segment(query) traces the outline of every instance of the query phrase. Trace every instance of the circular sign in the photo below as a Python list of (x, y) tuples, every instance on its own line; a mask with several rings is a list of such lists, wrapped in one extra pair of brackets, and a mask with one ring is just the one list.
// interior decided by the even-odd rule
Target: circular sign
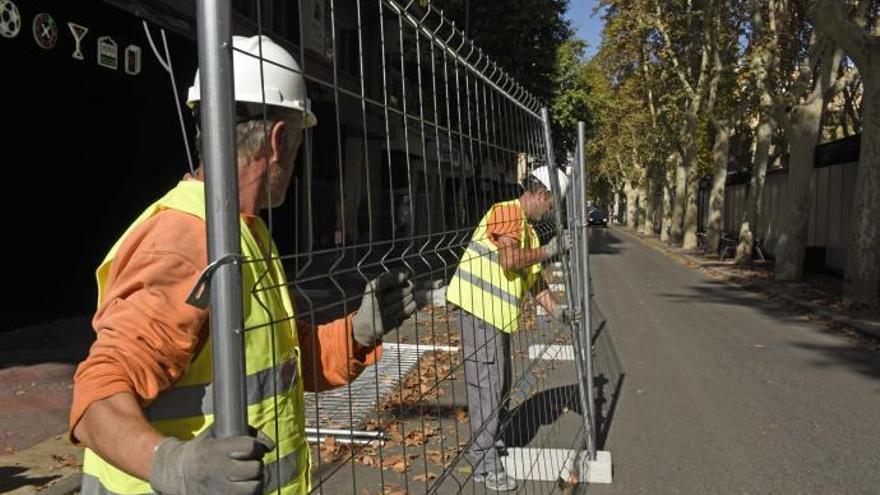
[(54, 19), (47, 13), (40, 13), (35, 16), (32, 27), (35, 41), (42, 48), (48, 50), (54, 48), (57, 42), (58, 36), (58, 28)]
[(16, 5), (10, 0), (0, 0), (0, 36), (7, 38), (13, 38), (18, 35), (21, 25), (21, 18), (20, 13)]

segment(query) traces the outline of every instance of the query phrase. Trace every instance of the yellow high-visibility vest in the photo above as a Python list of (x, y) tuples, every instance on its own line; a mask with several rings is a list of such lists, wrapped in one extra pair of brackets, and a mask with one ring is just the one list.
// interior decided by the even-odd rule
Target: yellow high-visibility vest
[(519, 330), (519, 320), (523, 299), (537, 278), (542, 268), (540, 263), (533, 264), (520, 271), (505, 270), (500, 263), (498, 248), (487, 236), (488, 222), (496, 208), (513, 205), (520, 209), (522, 221), (520, 244), (520, 249), (534, 249), (540, 247), (540, 241), (534, 229), (528, 221), (518, 199), (494, 204), (481, 220), (460, 260), (458, 267), (447, 289), (447, 301), (451, 302), (502, 332), (511, 333)]
[[(310, 488), (310, 453), (305, 434), (305, 422), (299, 346), (287, 283), (276, 247), (264, 223), (258, 217), (252, 230), (241, 220), (241, 250), (245, 261), (241, 266), (244, 310), (247, 408), (249, 424), (265, 433), (276, 442), (277, 448), (264, 457), (264, 493), (276, 493), (279, 486), (283, 495), (306, 494)], [(187, 373), (170, 388), (162, 392), (143, 412), (152, 426), (165, 435), (185, 440), (193, 438), (213, 423), (212, 360), (210, 337), (193, 360)], [(204, 183), (198, 181), (182, 181), (164, 197), (149, 207), (114, 245), (96, 272), (101, 305), (112, 262), (122, 242), (135, 227), (164, 209), (175, 209), (205, 219)], [(124, 473), (87, 448), (84, 456), (82, 494), (110, 494), (131, 495), (152, 493), (149, 483)], [(268, 261), (260, 246), (265, 246), (270, 250)]]

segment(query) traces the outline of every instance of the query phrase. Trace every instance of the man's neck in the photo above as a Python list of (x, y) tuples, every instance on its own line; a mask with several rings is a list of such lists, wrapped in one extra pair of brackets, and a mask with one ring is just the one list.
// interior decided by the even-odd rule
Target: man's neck
[(528, 192), (524, 192), (519, 199), (522, 210), (525, 215), (527, 220), (531, 221), (531, 216), (530, 214), (533, 208), (533, 198)]
[[(246, 216), (254, 217), (258, 215), (260, 210), (259, 206), (262, 189), (262, 181), (259, 180), (255, 181), (251, 176), (252, 174), (243, 173), (240, 167), (238, 180), (239, 188), (239, 213)], [(201, 166), (197, 169), (195, 174), (186, 174), (183, 180), (194, 180), (204, 182), (204, 166)]]

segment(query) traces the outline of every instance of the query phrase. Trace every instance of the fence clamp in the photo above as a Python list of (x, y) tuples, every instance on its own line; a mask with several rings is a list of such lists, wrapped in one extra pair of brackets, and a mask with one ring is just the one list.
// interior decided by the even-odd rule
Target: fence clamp
[(209, 302), (209, 292), (212, 278), (217, 269), (224, 264), (241, 265), (242, 256), (231, 254), (218, 259), (211, 263), (203, 270), (194, 286), (190, 292), (186, 301), (189, 305), (202, 309), (207, 309)]

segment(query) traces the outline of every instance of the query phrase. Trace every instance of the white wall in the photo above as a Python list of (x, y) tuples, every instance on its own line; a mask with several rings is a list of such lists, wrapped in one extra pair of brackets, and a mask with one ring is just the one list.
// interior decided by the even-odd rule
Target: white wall
[[(839, 271), (843, 271), (846, 259), (846, 247), (849, 242), (852, 201), (857, 174), (857, 163), (853, 162), (815, 169), (811, 186), (813, 195), (808, 238), (808, 246), (826, 247), (826, 265), (830, 268)], [(763, 238), (766, 253), (772, 257), (781, 228), (787, 203), (788, 173), (769, 173), (766, 178), (763, 201), (764, 215), (759, 230), (759, 236)], [(724, 231), (731, 235), (738, 234), (743, 212), (746, 206), (748, 183), (729, 186), (725, 189)]]

